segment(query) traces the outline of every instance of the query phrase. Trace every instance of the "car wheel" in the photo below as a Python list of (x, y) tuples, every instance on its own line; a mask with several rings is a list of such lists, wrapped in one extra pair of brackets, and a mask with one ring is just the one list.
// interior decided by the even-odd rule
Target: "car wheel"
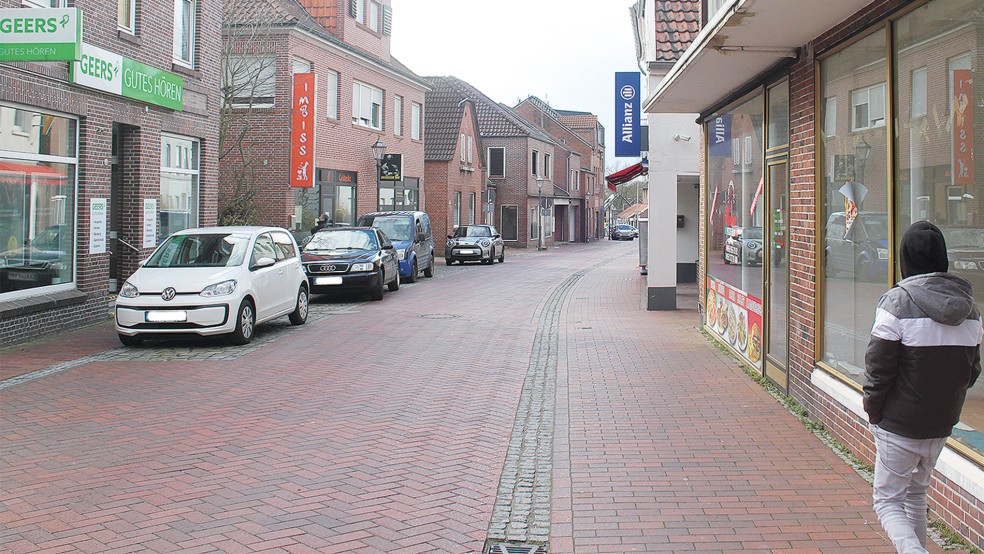
[(229, 338), (231, 343), (237, 345), (244, 345), (249, 343), (252, 339), (254, 334), (256, 317), (255, 312), (255, 308), (250, 300), (244, 299), (240, 306), (238, 311), (235, 330), (230, 334)]
[(505, 257), (505, 253), (504, 246), (503, 248), (498, 259), (499, 263), (504, 263)]
[(288, 316), (292, 325), (301, 325), (305, 323), (307, 319), (309, 311), (309, 295), (306, 287), (302, 285), (299, 290), (294, 311)]
[(139, 338), (135, 336), (131, 336), (122, 334), (118, 334), (119, 339), (122, 344), (127, 347), (132, 346), (137, 346), (143, 344), (143, 339)]
[(447, 257), (445, 258), (446, 264), (447, 266), (451, 266), (453, 263), (453, 258), (449, 257)]
[(410, 273), (405, 282), (411, 283), (415, 283), (417, 281), (418, 269), (417, 261), (418, 260), (414, 259), (411, 264), (411, 268)]
[(425, 278), (432, 278), (434, 275), (434, 256), (431, 252), (430, 260), (427, 267), (425, 267), (423, 274)]
[[(387, 289), (391, 292), (394, 292), (400, 289), (400, 278), (398, 273), (393, 280), (387, 285)], [(415, 262), (412, 269), (416, 270), (416, 264)]]
[(376, 284), (373, 287), (370, 292), (370, 299), (374, 301), (379, 301), (383, 299), (384, 292), (384, 288), (385, 274), (381, 272), (378, 279)]

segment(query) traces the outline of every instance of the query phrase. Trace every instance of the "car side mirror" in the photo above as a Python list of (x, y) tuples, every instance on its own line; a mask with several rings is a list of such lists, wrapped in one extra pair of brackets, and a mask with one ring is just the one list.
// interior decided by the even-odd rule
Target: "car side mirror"
[(253, 265), (252, 269), (258, 269), (273, 266), (276, 262), (275, 258), (266, 257), (262, 257), (257, 260), (257, 262)]
[(385, 250), (394, 250), (395, 248), (395, 246), (391, 243), (387, 244), (385, 244), (381, 247)]
[(497, 234), (493, 235), (493, 238), (496, 239), (500, 239), (501, 237), (501, 235), (500, 234)]
[(426, 237), (424, 233), (422, 232), (418, 232), (417, 235), (416, 239), (418, 242), (422, 242), (424, 241)]
[(448, 239), (453, 239), (454, 237), (454, 236), (450, 234), (448, 235), (447, 236)]

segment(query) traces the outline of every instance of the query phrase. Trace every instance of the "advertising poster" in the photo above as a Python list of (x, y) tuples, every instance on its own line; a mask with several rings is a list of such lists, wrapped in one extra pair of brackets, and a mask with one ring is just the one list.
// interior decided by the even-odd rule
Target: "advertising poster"
[(157, 199), (144, 199), (143, 220), (143, 233), (142, 248), (150, 248), (156, 246), (157, 228)]
[(746, 293), (712, 277), (707, 277), (707, 286), (705, 310), (705, 327), (723, 342), (727, 343), (754, 367), (761, 368), (763, 337), (763, 319), (762, 300), (746, 294)]
[(382, 181), (402, 181), (403, 169), (403, 161), (402, 154), (392, 153), (386, 153), (380, 163), (380, 174), (379, 179)]
[(296, 188), (310, 188), (314, 186), (315, 178), (314, 166), (315, 162), (315, 125), (316, 75), (312, 73), (298, 73), (293, 75), (292, 117), (291, 136), (290, 175), (290, 186)]
[(106, 231), (107, 217), (107, 200), (104, 198), (92, 198), (90, 201), (90, 229), (89, 254), (101, 254), (106, 252), (107, 244), (107, 235)]

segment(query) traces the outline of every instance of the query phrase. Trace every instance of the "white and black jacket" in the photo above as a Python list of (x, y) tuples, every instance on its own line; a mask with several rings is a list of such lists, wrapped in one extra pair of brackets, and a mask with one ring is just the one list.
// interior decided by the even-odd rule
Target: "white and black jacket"
[(980, 346), (983, 333), (980, 312), (973, 298), (971, 285), (962, 278), (943, 272), (916, 275), (905, 279), (881, 296), (865, 358), (866, 369), (863, 404), (870, 422), (890, 432), (910, 438), (923, 439), (949, 436), (959, 419), (968, 389), (974, 384), (981, 372)]

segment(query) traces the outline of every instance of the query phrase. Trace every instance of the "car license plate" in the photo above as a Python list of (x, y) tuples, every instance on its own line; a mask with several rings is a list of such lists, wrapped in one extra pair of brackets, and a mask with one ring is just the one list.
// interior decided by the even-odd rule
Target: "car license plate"
[(326, 277), (316, 277), (314, 285), (341, 285), (343, 281), (342, 277), (338, 276), (330, 276)]
[(148, 322), (160, 323), (181, 322), (187, 322), (187, 311), (169, 310), (167, 311), (149, 311), (145, 312), (145, 321)]
[(28, 272), (20, 272), (10, 271), (7, 275), (8, 279), (12, 281), (37, 281), (38, 277), (36, 274)]
[(476, 254), (477, 252), (476, 250), (472, 249), (461, 249), (459, 252), (464, 255), (465, 254)]

